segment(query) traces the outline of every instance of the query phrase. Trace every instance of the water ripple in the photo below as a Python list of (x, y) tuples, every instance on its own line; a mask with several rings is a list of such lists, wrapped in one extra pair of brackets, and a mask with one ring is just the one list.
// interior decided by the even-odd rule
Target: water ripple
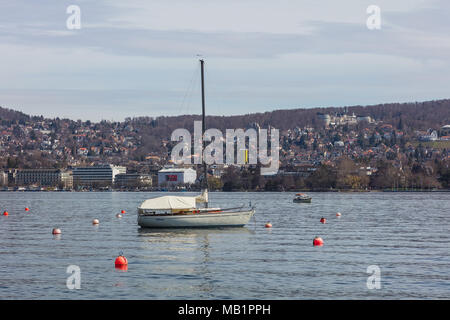
[[(0, 299), (450, 299), (450, 231), (448, 217), (450, 210), (450, 193), (312, 193), (312, 204), (296, 204), (292, 202), (293, 193), (211, 193), (211, 200), (219, 207), (251, 202), (257, 206), (257, 213), (246, 228), (194, 230), (156, 230), (140, 229), (136, 223), (136, 206), (146, 198), (161, 195), (157, 193), (22, 193), (0, 192), (2, 208), (10, 213), (9, 217), (0, 217)], [(81, 268), (81, 290), (68, 290), (66, 267), (74, 264)], [(369, 290), (366, 285), (368, 265), (378, 265), (381, 270), (381, 290)], [(114, 260), (121, 250), (130, 262), (127, 271), (115, 270)], [(320, 235), (326, 243), (323, 247), (312, 247), (312, 239)], [(50, 232), (55, 227), (62, 229), (62, 236), (55, 237)], [(122, 209), (127, 211), (120, 220), (114, 216)], [(94, 227), (91, 222), (95, 218), (100, 219), (100, 225)], [(274, 225), (272, 229), (263, 228), (268, 220)], [(319, 222), (321, 217), (327, 218), (326, 225)], [(342, 212), (340, 219), (335, 216), (336, 212)], [(24, 211), (25, 206), (31, 209), (29, 214)]]

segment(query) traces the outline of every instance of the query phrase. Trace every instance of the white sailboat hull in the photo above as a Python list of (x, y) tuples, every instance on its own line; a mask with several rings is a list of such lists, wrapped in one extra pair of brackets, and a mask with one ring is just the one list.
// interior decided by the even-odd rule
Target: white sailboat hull
[(255, 212), (255, 209), (244, 211), (213, 213), (201, 213), (189, 215), (138, 215), (138, 225), (142, 227), (153, 228), (194, 228), (201, 227), (205, 228), (216, 227), (241, 227), (247, 224)]

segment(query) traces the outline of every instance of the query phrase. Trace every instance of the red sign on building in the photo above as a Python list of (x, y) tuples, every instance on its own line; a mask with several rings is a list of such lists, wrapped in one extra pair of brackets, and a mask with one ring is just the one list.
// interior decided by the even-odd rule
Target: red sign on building
[(177, 175), (166, 175), (166, 181), (176, 182), (178, 177)]

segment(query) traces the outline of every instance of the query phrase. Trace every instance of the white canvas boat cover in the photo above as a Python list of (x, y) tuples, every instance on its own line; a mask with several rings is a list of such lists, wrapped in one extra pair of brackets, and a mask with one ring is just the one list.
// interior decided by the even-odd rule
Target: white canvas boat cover
[(192, 209), (196, 207), (196, 197), (190, 197), (168, 196), (159, 197), (150, 199), (144, 201), (139, 208), (144, 209), (166, 210), (169, 209)]
[(197, 204), (198, 203), (203, 203), (208, 202), (208, 193), (207, 189), (204, 189), (202, 192), (202, 194), (196, 197)]

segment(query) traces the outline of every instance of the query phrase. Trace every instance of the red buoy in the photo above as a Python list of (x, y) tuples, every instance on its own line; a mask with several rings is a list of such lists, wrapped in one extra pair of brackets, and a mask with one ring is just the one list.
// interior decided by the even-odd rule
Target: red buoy
[(272, 228), (272, 224), (269, 222), (265, 224), (265, 228)]
[(4, 211), (3, 214), (4, 216), (8, 216), (10, 214), (6, 211)]
[(127, 260), (125, 256), (119, 255), (115, 260), (115, 267), (118, 268), (125, 266), (129, 265)]
[(322, 238), (319, 237), (315, 237), (313, 241), (313, 245), (316, 246), (323, 246), (324, 243)]
[(127, 271), (128, 269), (128, 265), (117, 265), (115, 266), (116, 270)]
[(125, 210), (121, 210), (122, 215), (123, 214), (127, 212)]
[(55, 228), (52, 230), (52, 234), (55, 235), (61, 234), (61, 230), (59, 228)]
[(29, 208), (27, 207), (26, 206), (25, 211), (29, 211)]
[(321, 223), (324, 224), (326, 223), (326, 220), (323, 216), (320, 220)]

